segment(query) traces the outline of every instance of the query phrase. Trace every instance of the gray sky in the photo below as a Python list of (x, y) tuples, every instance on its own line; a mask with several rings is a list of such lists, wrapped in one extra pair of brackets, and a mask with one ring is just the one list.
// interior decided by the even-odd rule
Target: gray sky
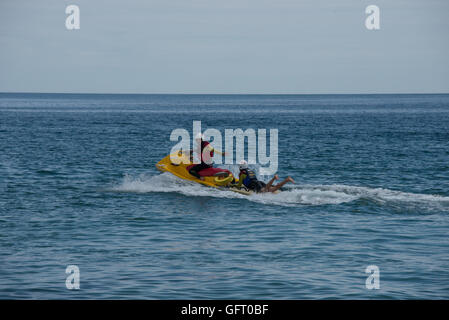
[[(27, 0), (0, 0), (0, 92), (162, 93), (417, 93), (449, 93), (449, 0), (225, 0)], [(70, 31), (65, 28), (65, 7), (70, 4), (78, 5), (81, 12), (81, 29)], [(365, 8), (372, 4), (380, 7), (381, 30), (371, 32), (365, 28)]]

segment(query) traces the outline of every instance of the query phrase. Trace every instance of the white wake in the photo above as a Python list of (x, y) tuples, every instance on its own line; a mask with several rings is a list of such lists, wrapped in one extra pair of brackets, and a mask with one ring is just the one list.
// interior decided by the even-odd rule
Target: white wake
[(254, 194), (249, 196), (225, 190), (221, 190), (200, 185), (196, 183), (180, 179), (168, 173), (152, 176), (143, 174), (135, 177), (126, 174), (121, 183), (109, 189), (110, 191), (121, 192), (143, 193), (160, 192), (174, 192), (189, 196), (201, 196), (227, 198), (237, 198), (260, 203), (285, 206), (310, 205), (318, 205), (341, 204), (359, 200), (363, 200), (382, 205), (414, 207), (420, 207), (424, 206), (429, 208), (449, 211), (449, 197), (436, 195), (410, 193), (391, 190), (383, 188), (373, 188), (335, 184), (331, 185), (321, 185), (301, 184), (289, 185), (285, 190), (278, 194), (265, 193), (263, 194)]

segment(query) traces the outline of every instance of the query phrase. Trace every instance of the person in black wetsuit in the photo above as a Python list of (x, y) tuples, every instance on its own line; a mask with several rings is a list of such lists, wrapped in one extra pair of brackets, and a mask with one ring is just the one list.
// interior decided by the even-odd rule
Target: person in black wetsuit
[(268, 192), (274, 192), (280, 189), (284, 185), (289, 182), (294, 183), (294, 181), (291, 177), (287, 177), (285, 180), (278, 184), (273, 186), (273, 182), (280, 178), (276, 175), (266, 184), (263, 182), (258, 180), (256, 175), (253, 170), (249, 169), (246, 160), (241, 160), (239, 167), (240, 171), (239, 176), (239, 182), (235, 185), (238, 189), (243, 185), (248, 189), (257, 193)]

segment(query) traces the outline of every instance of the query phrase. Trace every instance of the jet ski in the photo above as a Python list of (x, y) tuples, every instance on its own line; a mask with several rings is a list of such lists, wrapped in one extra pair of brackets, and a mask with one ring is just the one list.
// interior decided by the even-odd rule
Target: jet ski
[(199, 175), (204, 178), (204, 181), (193, 176), (189, 173), (189, 169), (194, 166), (192, 152), (179, 151), (165, 157), (156, 164), (157, 169), (163, 172), (168, 172), (182, 179), (202, 184), (207, 186), (231, 191), (247, 195), (251, 194), (253, 192), (243, 189), (239, 189), (231, 186), (231, 184), (238, 183), (238, 178), (234, 177), (232, 173), (228, 170), (214, 167), (205, 169), (198, 172)]

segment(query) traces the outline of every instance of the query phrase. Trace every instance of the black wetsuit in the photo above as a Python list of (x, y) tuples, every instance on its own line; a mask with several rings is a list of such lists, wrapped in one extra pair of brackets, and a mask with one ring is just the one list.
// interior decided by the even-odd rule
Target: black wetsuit
[(262, 191), (261, 190), (267, 185), (263, 182), (258, 180), (255, 173), (252, 170), (248, 169), (242, 169), (244, 170), (240, 170), (240, 174), (242, 174), (246, 175), (242, 183), (250, 190), (257, 192), (257, 193)]

